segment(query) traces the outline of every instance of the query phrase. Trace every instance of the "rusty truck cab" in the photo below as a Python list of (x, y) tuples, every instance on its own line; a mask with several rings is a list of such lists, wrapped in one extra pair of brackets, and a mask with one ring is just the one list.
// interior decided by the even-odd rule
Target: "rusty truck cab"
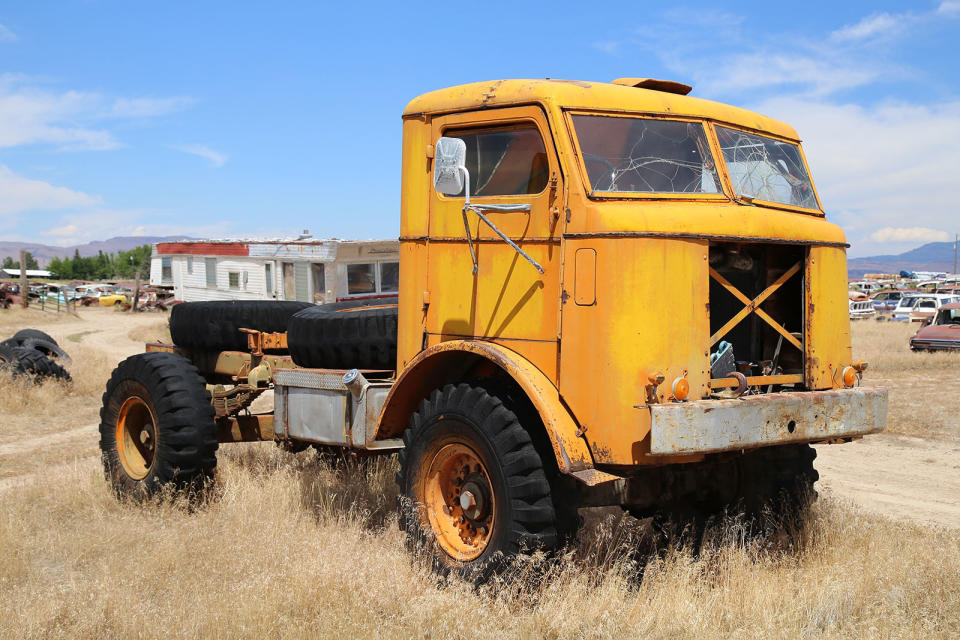
[[(428, 390), (451, 380), (500, 374), (521, 386), (541, 416), (561, 470), (589, 480), (598, 468), (615, 473), (636, 466), (696, 460), (711, 452), (857, 436), (884, 428), (886, 393), (857, 388), (865, 364), (852, 360), (846, 296), (846, 244), (843, 230), (826, 220), (793, 127), (747, 110), (684, 95), (690, 88), (677, 83), (630, 78), (607, 83), (547, 80), (512, 80), (472, 84), (431, 92), (411, 101), (403, 115), (401, 270), (397, 380), (381, 418), (377, 438), (396, 437)], [(501, 206), (482, 217), (464, 209), (465, 193), (443, 194), (433, 184), (438, 144), (449, 138), (463, 141), (471, 204)], [(759, 423), (740, 429), (744, 411)]]

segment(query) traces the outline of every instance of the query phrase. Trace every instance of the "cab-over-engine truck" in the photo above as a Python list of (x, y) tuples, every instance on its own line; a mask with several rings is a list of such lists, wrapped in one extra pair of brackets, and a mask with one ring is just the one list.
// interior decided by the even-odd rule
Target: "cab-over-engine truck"
[[(842, 443), (885, 428), (887, 391), (860, 385), (866, 362), (852, 360), (847, 303), (845, 237), (840, 228), (826, 221), (794, 128), (765, 116), (686, 95), (691, 87), (670, 81), (626, 77), (610, 83), (545, 80), (509, 80), (465, 85), (428, 93), (413, 100), (403, 113), (400, 290), (396, 305), (379, 300), (318, 306), (279, 302), (191, 303), (176, 306), (170, 319), (174, 345), (157, 343), (119, 364), (104, 393), (100, 443), (107, 476), (119, 494), (148, 495), (163, 485), (192, 486), (213, 474), (218, 443), (267, 439), (294, 449), (311, 444), (364, 454), (398, 452), (402, 525), (413, 543), (429, 548), (439, 567), (484, 577), (527, 548), (555, 549), (577, 529), (577, 507), (618, 504), (636, 516), (693, 520), (734, 507), (752, 513), (776, 500), (790, 509), (806, 506), (816, 480), (811, 443)], [(270, 389), (273, 412), (251, 413), (251, 401)]]

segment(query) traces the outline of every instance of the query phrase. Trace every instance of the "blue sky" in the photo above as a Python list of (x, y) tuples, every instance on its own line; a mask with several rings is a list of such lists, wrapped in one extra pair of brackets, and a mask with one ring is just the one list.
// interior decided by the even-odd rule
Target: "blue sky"
[(739, 2), (728, 6), (662, 3), (483, 3), (469, 9), (452, 3), (182, 2), (151, 3), (89, 0), (54, 2), (0, 3), (0, 238), (67, 245), (117, 235), (286, 236), (308, 227), (316, 236), (390, 237), (398, 234), (401, 111), (411, 97), (439, 87), (506, 77), (547, 77), (604, 81), (623, 76), (661, 77), (694, 84), (694, 94), (746, 107), (790, 122), (800, 132), (827, 215), (847, 230), (852, 256), (901, 251), (928, 241), (951, 239), (960, 228), (956, 189), (960, 176), (960, 0), (906, 3), (795, 3)]

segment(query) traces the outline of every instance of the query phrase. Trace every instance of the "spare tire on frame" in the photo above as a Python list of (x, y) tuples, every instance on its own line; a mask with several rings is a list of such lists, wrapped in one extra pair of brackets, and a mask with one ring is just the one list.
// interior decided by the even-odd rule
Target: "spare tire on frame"
[(295, 314), (290, 320), (288, 328), (288, 347), (294, 363), (301, 367), (318, 368), (345, 369), (350, 368), (392, 370), (396, 367), (397, 339), (397, 297), (382, 298), (342, 302), (310, 307)]
[(206, 302), (187, 302), (173, 306), (170, 317), (170, 332), (174, 344), (182, 347), (215, 351), (228, 350), (247, 351), (247, 336), (238, 329), (245, 328), (266, 332), (285, 332), (291, 318), (298, 312), (314, 305), (307, 302), (285, 301), (210, 301)]

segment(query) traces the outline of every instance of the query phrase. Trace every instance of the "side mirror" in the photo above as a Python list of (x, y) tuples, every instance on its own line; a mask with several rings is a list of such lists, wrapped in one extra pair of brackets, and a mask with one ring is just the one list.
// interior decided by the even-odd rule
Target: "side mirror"
[(468, 174), (465, 165), (466, 145), (463, 140), (455, 138), (441, 137), (437, 142), (435, 150), (433, 183), (437, 192), (450, 196), (459, 195), (464, 189), (464, 177)]

